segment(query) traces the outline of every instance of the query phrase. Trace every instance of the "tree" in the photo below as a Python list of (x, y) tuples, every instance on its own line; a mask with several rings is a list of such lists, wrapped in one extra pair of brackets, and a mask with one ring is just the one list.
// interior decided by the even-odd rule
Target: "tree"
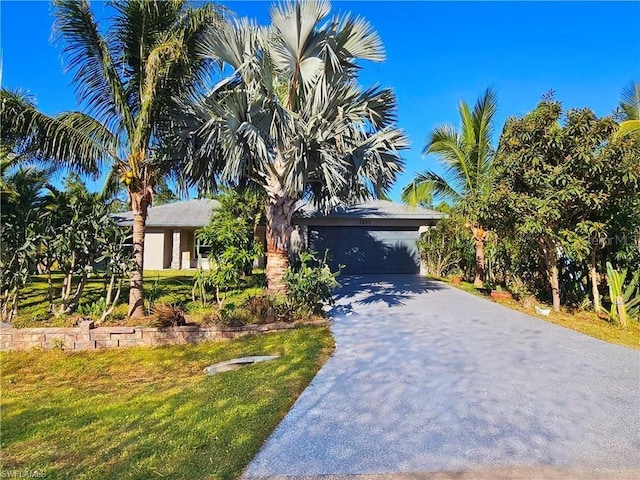
[(44, 193), (51, 175), (50, 171), (33, 167), (22, 167), (15, 171), (3, 170), (2, 175), (1, 209), (2, 215), (2, 227), (0, 231), (0, 297), (2, 316), (3, 321), (11, 322), (18, 312), (18, 302), (21, 291), (28, 282), (35, 263), (38, 245), (38, 239), (41, 232), (38, 221), (40, 212), (45, 200)]
[(217, 85), (203, 101), (190, 107), (184, 123), (194, 127), (182, 135), (187, 174), (201, 184), (215, 185), (216, 178), (233, 183), (252, 183), (266, 193), (267, 279), (269, 290), (285, 290), (283, 276), (289, 263), (289, 243), (292, 230), (291, 218), (299, 200), (308, 200), (325, 210), (342, 203), (381, 195), (389, 189), (403, 165), (398, 151), (409, 146), (405, 134), (395, 126), (396, 104), (392, 90), (374, 87), (362, 91), (356, 83), (360, 60), (383, 61), (384, 55), (380, 39), (365, 20), (345, 15), (327, 21), (331, 6), (326, 0), (279, 4), (270, 9), (271, 27), (264, 28), (244, 19), (211, 31), (203, 38), (202, 49), (208, 57), (221, 59), (233, 73)]
[(478, 224), (477, 211), (478, 201), (490, 191), (492, 185), (493, 171), (492, 161), (494, 151), (491, 146), (494, 124), (493, 119), (497, 106), (497, 96), (494, 90), (488, 88), (477, 101), (472, 111), (466, 101), (461, 101), (458, 108), (461, 124), (459, 131), (450, 125), (442, 125), (437, 127), (430, 133), (428, 141), (423, 151), (423, 155), (436, 154), (445, 168), (444, 177), (430, 170), (420, 173), (402, 192), (403, 201), (411, 205), (423, 204), (431, 205), (435, 196), (448, 200), (458, 207), (466, 218), (474, 239), (476, 255), (476, 272), (474, 286), (482, 288), (485, 274), (484, 244), (487, 231)]
[[(90, 140), (92, 136), (111, 164), (110, 182), (120, 180), (126, 188), (133, 213), (133, 247), (134, 267), (130, 284), (129, 315), (135, 317), (144, 315), (143, 266), (144, 234), (148, 208), (153, 201), (154, 187), (169, 167), (159, 161), (154, 152), (162, 140), (158, 134), (162, 125), (171, 122), (170, 112), (179, 98), (194, 94), (203, 84), (212, 61), (195, 56), (197, 41), (205, 29), (220, 22), (220, 9), (209, 4), (199, 8), (189, 8), (186, 1), (124, 1), (111, 4), (115, 12), (108, 36), (103, 35), (87, 1), (71, 0), (56, 0), (55, 5), (55, 30), (64, 43), (68, 70), (75, 71), (74, 80), (79, 101), (85, 108), (85, 112), (68, 114), (71, 123)], [(59, 155), (70, 163), (76, 158)]]
[(615, 129), (615, 123), (611, 117), (598, 118), (588, 109), (570, 109), (561, 125), (562, 111), (560, 103), (550, 98), (545, 98), (534, 111), (521, 118), (510, 118), (505, 125), (495, 163), (496, 173), (496, 184), (484, 217), (506, 237), (530, 239), (536, 245), (544, 266), (555, 311), (560, 310), (561, 298), (560, 269), (571, 270), (568, 276), (579, 276), (579, 265), (591, 256), (591, 270), (595, 304), (599, 299), (597, 292), (595, 254), (600, 244), (594, 240), (610, 235), (610, 222), (618, 196), (635, 191), (640, 174), (631, 154), (618, 145), (610, 145), (609, 141)]

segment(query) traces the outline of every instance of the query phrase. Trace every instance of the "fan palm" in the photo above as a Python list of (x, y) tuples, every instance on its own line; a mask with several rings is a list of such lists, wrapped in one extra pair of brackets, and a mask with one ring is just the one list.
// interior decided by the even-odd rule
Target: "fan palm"
[(266, 192), (267, 265), (266, 272), (268, 287), (274, 290), (284, 290), (283, 275), (289, 263), (288, 255), (292, 216), (299, 200), (308, 200), (325, 210), (342, 203), (381, 195), (389, 189), (403, 165), (398, 151), (408, 146), (406, 135), (394, 125), (396, 108), (394, 95), (390, 90), (377, 88), (361, 89), (356, 84), (359, 60), (383, 61), (384, 55), (380, 39), (365, 20), (344, 15), (329, 20), (330, 4), (324, 0), (279, 4), (270, 10), (271, 27), (260, 28), (246, 19), (209, 32), (201, 48), (209, 58), (219, 58), (234, 72), (218, 84), (200, 104), (190, 106), (190, 123), (197, 126), (186, 139), (186, 173), (201, 184), (211, 184), (218, 178), (225, 182), (251, 182)]
[(486, 232), (477, 222), (474, 207), (479, 198), (490, 190), (492, 183), (493, 170), (492, 163), (494, 151), (490, 144), (494, 125), (493, 120), (497, 106), (497, 96), (494, 90), (489, 88), (480, 96), (472, 110), (465, 101), (461, 101), (458, 108), (462, 127), (457, 131), (452, 125), (442, 125), (437, 127), (430, 133), (428, 142), (423, 151), (423, 155), (436, 154), (445, 168), (444, 175), (440, 175), (430, 170), (420, 173), (414, 179), (402, 192), (402, 200), (411, 205), (432, 203), (435, 197), (444, 199), (459, 207), (468, 220), (468, 225), (474, 237), (476, 253), (476, 275), (474, 283), (478, 288), (482, 287), (484, 278), (484, 244)]
[[(144, 235), (147, 211), (152, 202), (155, 184), (169, 168), (154, 155), (162, 139), (159, 133), (165, 130), (177, 99), (196, 93), (206, 80), (211, 60), (196, 56), (196, 45), (205, 29), (221, 22), (221, 9), (211, 5), (195, 8), (188, 7), (186, 1), (135, 1), (112, 2), (111, 6), (115, 11), (110, 31), (103, 35), (86, 0), (57, 0), (55, 4), (55, 30), (65, 44), (64, 50), (69, 70), (73, 71), (78, 98), (85, 111), (64, 114), (57, 119), (59, 128), (32, 126), (38, 134), (33, 137), (39, 156), (73, 165), (83, 162), (96, 166), (107, 160), (111, 168), (109, 179), (112, 186), (119, 179), (127, 190), (133, 213), (134, 268), (130, 285), (129, 316), (144, 315), (143, 296), (143, 261)], [(13, 115), (9, 120), (19, 124), (21, 117)], [(67, 138), (78, 141), (69, 144)]]
[(640, 83), (636, 82), (633, 82), (624, 89), (622, 93), (622, 99), (620, 103), (620, 108), (622, 109), (624, 121), (620, 125), (616, 135), (617, 137), (633, 133), (640, 133)]

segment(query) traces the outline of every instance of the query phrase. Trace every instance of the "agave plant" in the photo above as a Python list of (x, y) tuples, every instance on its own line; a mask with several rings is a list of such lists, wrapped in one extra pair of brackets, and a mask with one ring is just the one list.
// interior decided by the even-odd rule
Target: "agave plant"
[(611, 303), (611, 307), (608, 313), (610, 320), (626, 328), (628, 318), (636, 319), (640, 314), (640, 271), (637, 271), (626, 286), (627, 270), (625, 269), (618, 271), (614, 269), (610, 262), (607, 262), (607, 278)]

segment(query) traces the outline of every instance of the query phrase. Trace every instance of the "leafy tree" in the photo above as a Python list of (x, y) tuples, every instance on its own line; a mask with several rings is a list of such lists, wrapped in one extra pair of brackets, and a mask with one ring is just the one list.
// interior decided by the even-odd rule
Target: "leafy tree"
[[(47, 213), (39, 212), (47, 221), (41, 237), (48, 249), (47, 256), (54, 261), (46, 266), (56, 264), (58, 270), (64, 274), (63, 285), (59, 296), (49, 308), (56, 315), (69, 314), (77, 309), (89, 275), (92, 271), (95, 263), (102, 253), (103, 245), (101, 238), (110, 220), (107, 207), (99, 194), (89, 192), (78, 178), (71, 176), (66, 181), (66, 190), (61, 192), (51, 187), (46, 207)], [(47, 273), (52, 274), (50, 269)]]
[(442, 125), (437, 127), (430, 133), (428, 142), (423, 151), (423, 155), (436, 154), (445, 168), (444, 177), (430, 170), (420, 173), (402, 192), (403, 201), (411, 205), (431, 205), (435, 197), (446, 199), (458, 207), (467, 221), (475, 242), (476, 260), (476, 272), (474, 284), (478, 288), (482, 287), (485, 275), (485, 260), (484, 245), (487, 233), (478, 222), (478, 206), (481, 200), (491, 189), (493, 177), (493, 151), (491, 144), (494, 123), (493, 119), (497, 106), (497, 96), (494, 90), (488, 88), (471, 109), (465, 101), (461, 101), (458, 108), (461, 124), (459, 131), (450, 125)]
[(129, 251), (124, 247), (130, 232), (126, 229), (116, 223), (110, 215), (105, 215), (100, 219), (101, 229), (97, 236), (101, 245), (101, 255), (96, 260), (97, 264), (102, 262), (105, 276), (105, 287), (104, 296), (101, 302), (102, 307), (99, 322), (103, 322), (114, 310), (119, 303), (122, 289), (122, 285), (125, 279), (130, 273), (133, 267), (133, 262)]
[(261, 220), (264, 202), (262, 196), (256, 190), (245, 190), (227, 189), (214, 197), (220, 202), (220, 207), (214, 210), (209, 224), (197, 232), (197, 237), (200, 243), (209, 247), (211, 257), (215, 258), (224, 253), (224, 251), (232, 247), (237, 248), (242, 252), (246, 252), (247, 262), (243, 268), (244, 273), (250, 274), (253, 260), (261, 254), (261, 244), (256, 242), (256, 228)]
[[(598, 118), (588, 109), (570, 110), (561, 125), (562, 109), (560, 103), (550, 98), (545, 98), (534, 111), (521, 118), (511, 118), (506, 123), (495, 164), (496, 172), (496, 186), (485, 214), (488, 221), (506, 237), (528, 239), (536, 245), (544, 266), (555, 310), (559, 310), (561, 302), (560, 274), (563, 268), (568, 272), (571, 268), (570, 263), (560, 260), (567, 257), (574, 264), (584, 261), (599, 244), (592, 239), (607, 236), (610, 232), (609, 218), (612, 214), (611, 203), (617, 196), (634, 191), (639, 173), (631, 155), (620, 155), (620, 151), (607, 143), (615, 130), (615, 123), (611, 117)], [(592, 276), (595, 283), (595, 271)]]
[(51, 172), (47, 170), (34, 167), (22, 167), (15, 171), (3, 170), (2, 175), (1, 210), (2, 214), (2, 227), (0, 231), (0, 268), (1, 272), (0, 289), (0, 296), (2, 315), (2, 320), (9, 322), (17, 315), (20, 292), (28, 282), (32, 271), (35, 267), (35, 260), (38, 249), (38, 239), (41, 233), (39, 222), (40, 211), (45, 201), (45, 193)]
[(255, 230), (260, 220), (263, 206), (263, 198), (254, 190), (241, 190), (227, 189), (215, 197), (220, 203), (220, 207), (214, 210), (209, 224), (197, 232), (198, 242), (207, 246), (211, 249), (209, 253), (210, 272), (200, 271), (195, 280), (193, 292), (193, 298), (198, 291), (203, 304), (206, 300), (206, 294), (205, 287), (210, 284), (216, 289), (216, 298), (221, 307), (223, 302), (221, 293), (225, 288), (237, 285), (243, 273), (250, 275), (254, 260), (262, 254), (262, 244), (256, 241)]
[(179, 201), (179, 198), (173, 191), (165, 182), (162, 182), (157, 185), (153, 200), (154, 205), (160, 205), (172, 203)]
[(264, 29), (247, 20), (239, 21), (208, 32), (202, 43), (202, 49), (208, 57), (221, 59), (232, 74), (217, 85), (203, 101), (190, 107), (184, 121), (185, 126), (193, 126), (189, 134), (182, 134), (187, 176), (206, 186), (214, 186), (218, 177), (224, 182), (252, 184), (264, 191), (266, 196), (267, 278), (269, 290), (285, 290), (283, 276), (289, 263), (289, 245), (292, 228), (291, 219), (299, 199), (309, 200), (324, 209), (340, 204), (382, 194), (389, 189), (403, 165), (398, 152), (408, 146), (406, 135), (395, 126), (396, 103), (392, 90), (374, 87), (362, 91), (356, 83), (360, 60), (383, 61), (384, 55), (380, 39), (364, 19), (343, 15), (329, 20), (330, 4), (326, 0), (278, 4), (270, 9), (271, 25)]

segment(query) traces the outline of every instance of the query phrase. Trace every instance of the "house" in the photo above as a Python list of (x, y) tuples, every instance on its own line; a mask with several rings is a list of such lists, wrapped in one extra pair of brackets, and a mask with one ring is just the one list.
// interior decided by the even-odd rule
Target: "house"
[[(220, 207), (219, 201), (208, 199), (197, 199), (149, 207), (145, 231), (144, 270), (181, 269), (188, 269), (197, 268), (197, 243), (195, 234), (196, 230), (208, 224), (213, 210)], [(133, 212), (125, 212), (114, 215), (115, 220), (122, 226), (132, 226)]]
[[(347, 274), (382, 273), (418, 273), (421, 269), (416, 243), (421, 233), (446, 215), (435, 211), (382, 200), (376, 200), (352, 206), (337, 208), (325, 215), (308, 204), (302, 204), (293, 218), (294, 230), (291, 241), (292, 254), (307, 246), (323, 255), (326, 250), (328, 263), (336, 270), (339, 264), (344, 266), (343, 272)], [(209, 222), (212, 210), (221, 206), (217, 201), (201, 199), (150, 207), (146, 225), (144, 267), (149, 270), (170, 269), (188, 269), (197, 267), (197, 242), (195, 231)], [(118, 222), (123, 225), (132, 225), (132, 212), (117, 215)], [(263, 243), (265, 234), (264, 227), (260, 227), (256, 235)]]

